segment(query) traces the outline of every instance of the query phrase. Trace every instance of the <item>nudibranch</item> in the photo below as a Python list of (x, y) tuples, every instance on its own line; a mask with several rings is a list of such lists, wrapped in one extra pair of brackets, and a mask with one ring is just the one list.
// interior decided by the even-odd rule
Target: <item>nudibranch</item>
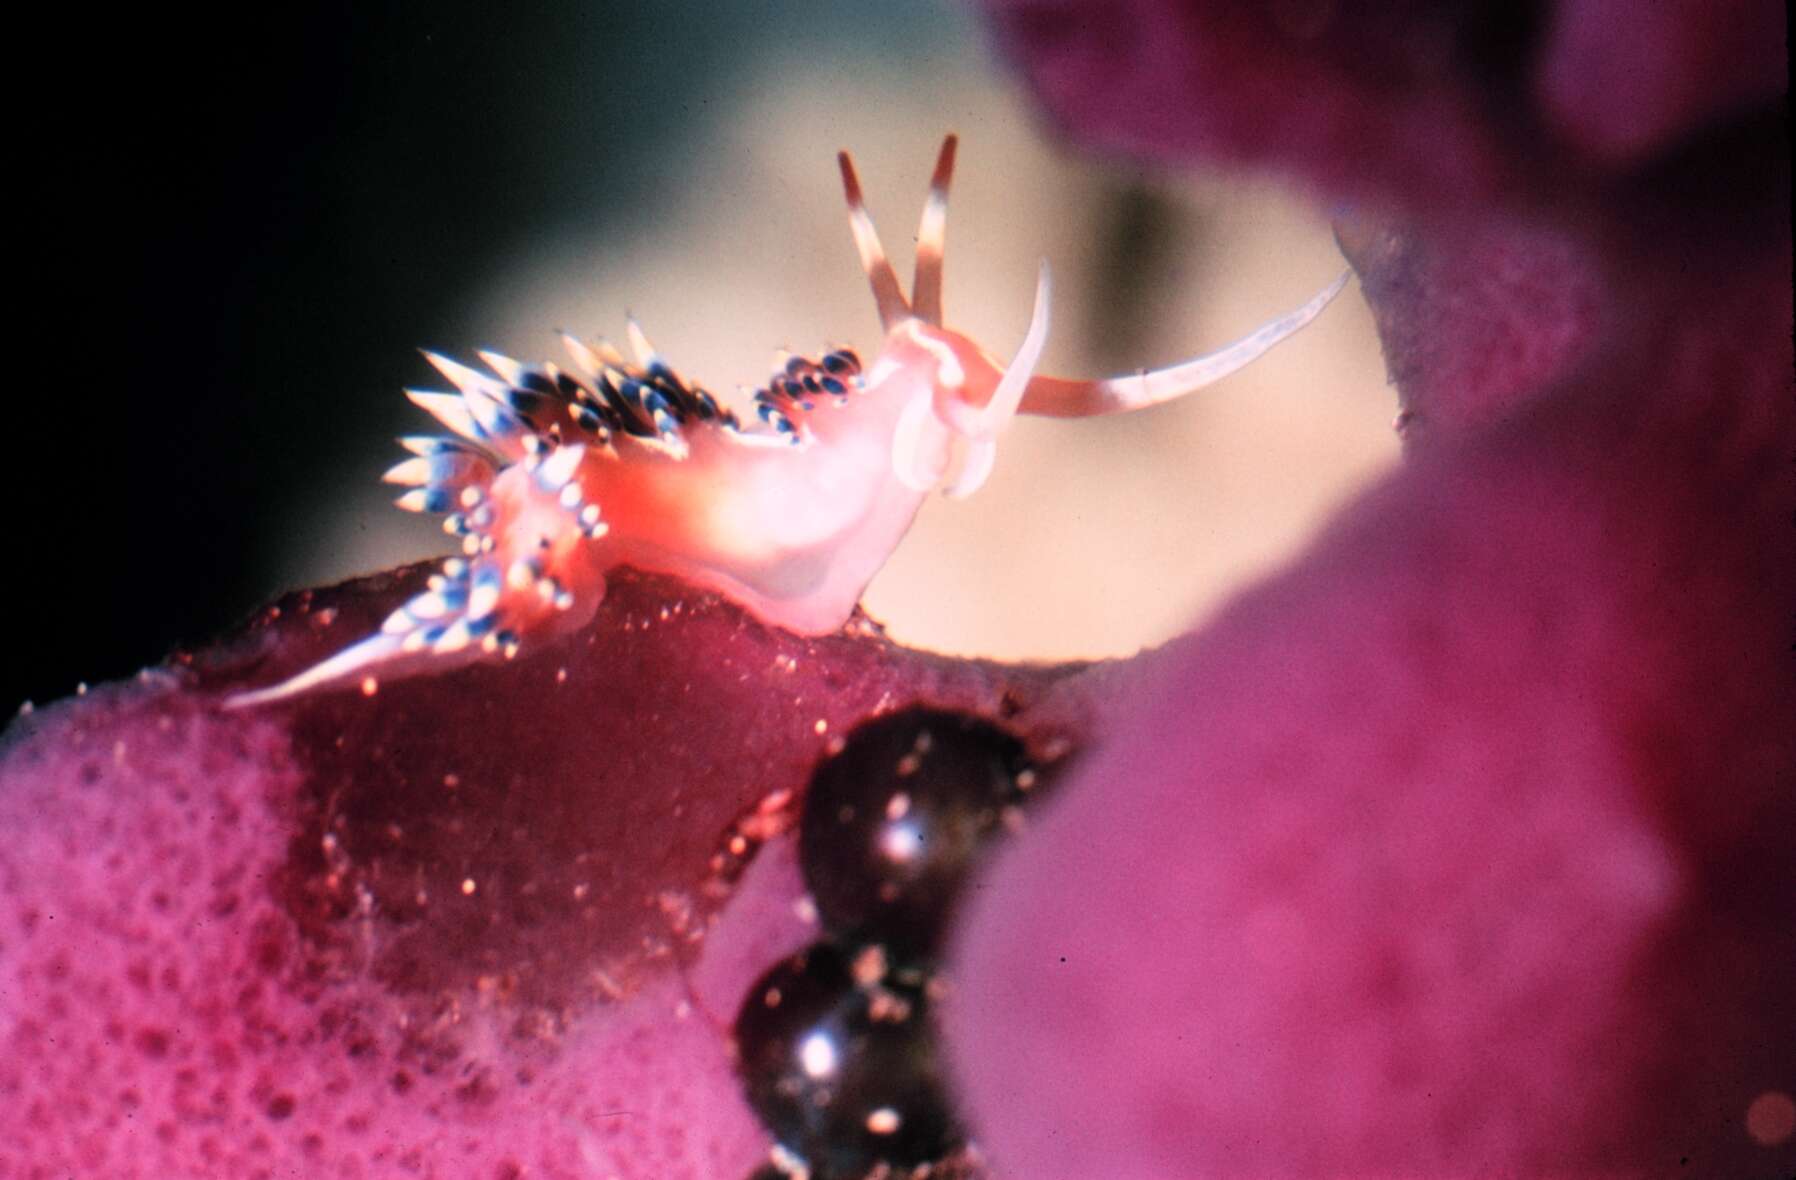
[(838, 156), (852, 232), (886, 337), (869, 366), (847, 348), (813, 358), (780, 356), (769, 382), (736, 407), (668, 367), (632, 319), (627, 330), (633, 361), (606, 344), (561, 337), (573, 365), (525, 364), (492, 352), (479, 353), (485, 373), (428, 351), (425, 356), (457, 392), (406, 391), (453, 434), (401, 438), (411, 455), (384, 476), (410, 488), (396, 502), (404, 509), (445, 514), (444, 527), (462, 546), (421, 593), (394, 611), (376, 633), (281, 683), (228, 698), (232, 708), (272, 702), (307, 692), (500, 657), (581, 628), (603, 600), (606, 571), (621, 564), (666, 573), (731, 598), (769, 624), (812, 636), (840, 629), (932, 490), (963, 497), (980, 487), (992, 468), (997, 437), (1016, 413), (1079, 418), (1137, 409), (1178, 397), (1232, 374), (1314, 319), (1348, 281), (1346, 272), (1306, 303), (1220, 350), (1171, 367), (1104, 380), (1076, 381), (1035, 375), (1049, 327), (1050, 277), (1043, 262), (1026, 337), (1007, 366), (943, 323), (942, 276), (948, 192), (958, 140), (950, 134), (940, 150), (918, 232), (914, 278), (908, 300), (879, 241), (848, 152)]

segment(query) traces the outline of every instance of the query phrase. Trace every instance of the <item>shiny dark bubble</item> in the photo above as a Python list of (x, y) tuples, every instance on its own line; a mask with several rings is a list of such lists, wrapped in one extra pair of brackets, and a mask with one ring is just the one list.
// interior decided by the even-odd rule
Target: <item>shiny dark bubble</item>
[(821, 763), (813, 775), (800, 823), (800, 857), (804, 877), (825, 929), (846, 940), (884, 944), (899, 961), (931, 956), (940, 945), (953, 907), (984, 847), (1020, 818), (1019, 807), (1035, 774), (1018, 739), (981, 719), (919, 707), (875, 719), (853, 730), (839, 753)]
[(955, 1150), (964, 1138), (950, 1114), (925, 989), (906, 987), (884, 977), (877, 950), (847, 952), (830, 943), (819, 943), (771, 968), (749, 991), (735, 1024), (735, 1050), (748, 1102), (776, 1140), (810, 1167), (813, 1180), (857, 1180), (882, 1163), (901, 1168), (933, 1162)]

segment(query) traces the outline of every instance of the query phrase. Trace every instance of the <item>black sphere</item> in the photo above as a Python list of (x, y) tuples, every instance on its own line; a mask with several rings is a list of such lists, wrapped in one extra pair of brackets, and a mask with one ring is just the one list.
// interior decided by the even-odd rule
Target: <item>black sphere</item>
[(799, 848), (804, 878), (826, 930), (847, 939), (884, 944), (900, 962), (931, 955), (938, 947), (955, 903), (982, 847), (1013, 820), (1033, 773), (1019, 740), (979, 718), (921, 707), (870, 720), (850, 733), (841, 751), (820, 764), (811, 781), (800, 823)]
[(881, 1163), (901, 1168), (935, 1161), (959, 1146), (963, 1138), (950, 1116), (924, 991), (881, 983), (856, 984), (857, 969), (863, 980), (878, 970), (877, 951), (856, 964), (834, 944), (820, 943), (776, 965), (751, 988), (735, 1023), (735, 1047), (748, 1102), (775, 1138), (810, 1167), (814, 1180), (856, 1180)]

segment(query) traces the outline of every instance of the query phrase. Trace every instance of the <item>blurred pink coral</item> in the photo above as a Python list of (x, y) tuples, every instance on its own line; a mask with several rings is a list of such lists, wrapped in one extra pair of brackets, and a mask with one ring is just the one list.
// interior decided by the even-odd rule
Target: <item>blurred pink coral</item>
[(1789, 604), (1796, 602), (1788, 154), (1775, 97), (1783, 84), (1782, 11), (1767, 5), (1657, 5), (1643, 28), (1613, 7), (1230, 5), (1143, 0), (1122, 7), (1004, 0), (992, 4), (1011, 54), (1069, 134), (1162, 159), (1224, 158), (1282, 165), (1355, 202), (1340, 231), (1373, 308), (1403, 406), (1410, 465), (1334, 522), (1304, 560), (1177, 645), (1155, 705), (1097, 755), (1030, 839), (1007, 853), (960, 933), (959, 1006), (950, 1025), (973, 1115), (993, 1158), (1017, 1176), (1784, 1176), (1796, 1166), (1796, 1141), (1748, 1130), (1747, 1110), (1796, 1091), (1796, 754)]
[(1712, 120), (1758, 108), (1787, 89), (1787, 12), (1784, 6), (1759, 0), (1670, 0), (1646, 6), (1619, 0), (1567, 0), (1549, 10), (1544, 52), (1532, 84), (1550, 125), (1581, 151), (1622, 164), (1644, 158)]
[(1092, 147), (1165, 161), (1204, 161), (1276, 167), (1304, 178), (1334, 199), (1392, 201), (1414, 212), (1472, 211), (1502, 203), (1564, 205), (1568, 197), (1609, 184), (1619, 167), (1636, 167), (1717, 119), (1765, 111), (1787, 87), (1784, 8), (1764, 0), (1680, 0), (1644, 8), (1602, 0), (1533, 4), (1287, 0), (1247, 5), (1195, 0), (985, 0), (1003, 49), (1021, 67), (1037, 98), (1066, 133)]

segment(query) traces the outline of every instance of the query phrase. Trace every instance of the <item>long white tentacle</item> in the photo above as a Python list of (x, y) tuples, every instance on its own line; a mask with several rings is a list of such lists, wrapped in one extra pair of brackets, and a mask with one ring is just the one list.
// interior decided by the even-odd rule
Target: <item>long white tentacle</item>
[(1076, 381), (1050, 377), (1033, 378), (1019, 406), (1022, 413), (1054, 417), (1087, 417), (1135, 410), (1169, 401), (1202, 388), (1233, 374), (1314, 320), (1345, 286), (1353, 272), (1346, 271), (1299, 308), (1265, 323), (1244, 337), (1219, 350), (1167, 368), (1103, 380)]

